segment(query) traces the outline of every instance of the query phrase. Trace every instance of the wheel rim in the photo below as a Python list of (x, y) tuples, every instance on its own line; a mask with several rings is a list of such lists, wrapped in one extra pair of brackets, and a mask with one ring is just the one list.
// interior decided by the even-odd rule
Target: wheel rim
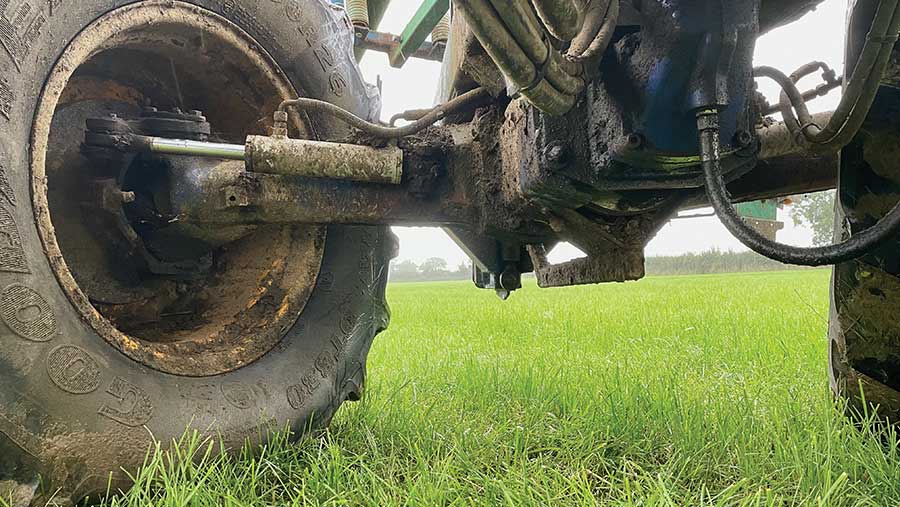
[[(240, 28), (210, 11), (182, 2), (150, 0), (114, 10), (94, 22), (71, 42), (53, 69), (41, 97), (34, 126), (31, 171), (32, 196), (38, 227), (52, 269), (65, 293), (86, 322), (110, 344), (129, 357), (152, 368), (177, 375), (203, 376), (220, 374), (246, 366), (270, 351), (293, 325), (308, 300), (317, 277), (324, 246), (324, 228), (313, 226), (262, 226), (208, 252), (211, 262), (208, 271), (187, 279), (149, 274), (122, 257), (113, 232), (74, 196), (84, 196), (81, 188), (107, 168), (97, 168), (79, 154), (78, 145), (85, 118), (100, 113), (136, 114), (148, 100), (163, 109), (179, 105), (204, 110), (212, 125), (231, 125), (225, 131), (213, 133), (222, 141), (241, 142), (248, 133), (266, 133), (266, 121), (282, 99), (298, 95), (273, 60)], [(309, 135), (309, 129), (295, 116), (294, 129), (301, 135)]]

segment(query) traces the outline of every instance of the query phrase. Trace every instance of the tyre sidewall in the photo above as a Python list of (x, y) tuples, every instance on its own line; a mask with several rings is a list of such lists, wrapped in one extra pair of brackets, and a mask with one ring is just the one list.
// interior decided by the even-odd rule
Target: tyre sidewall
[[(369, 227), (333, 227), (328, 230), (323, 263), (317, 285), (298, 321), (274, 350), (250, 365), (233, 372), (212, 377), (189, 378), (165, 374), (136, 363), (107, 344), (76, 312), (51, 270), (37, 231), (30, 196), (30, 137), (39, 95), (54, 63), (74, 36), (106, 12), (131, 2), (111, 0), (12, 0), (0, 17), (0, 33), (7, 27), (18, 40), (0, 39), (0, 172), (0, 227), (13, 245), (3, 253), (12, 260), (0, 264), (0, 449), (12, 449), (0, 463), (0, 481), (6, 475), (21, 481), (35, 466), (45, 483), (79, 494), (106, 486), (110, 464), (131, 469), (140, 463), (154, 438), (167, 443), (191, 428), (221, 435), (230, 446), (263, 436), (270, 427), (304, 428), (312, 421), (325, 422), (349, 392), (359, 388), (367, 350), (375, 333), (386, 326), (387, 313), (383, 301), (386, 257), (391, 249), (384, 229)], [(343, 17), (322, 0), (202, 0), (189, 2), (215, 12), (241, 27), (266, 49), (301, 93), (334, 103), (369, 118), (378, 107), (377, 97), (365, 84), (352, 57), (352, 43)], [(342, 126), (313, 117), (314, 130), (323, 138), (340, 134)], [(16, 315), (40, 313), (35, 327), (16, 322)], [(78, 366), (78, 375), (69, 379), (72, 365)], [(26, 267), (15, 263), (23, 256)]]

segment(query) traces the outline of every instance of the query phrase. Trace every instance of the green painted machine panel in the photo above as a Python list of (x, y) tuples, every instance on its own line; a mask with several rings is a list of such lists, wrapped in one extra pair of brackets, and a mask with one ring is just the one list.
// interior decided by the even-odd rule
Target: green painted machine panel
[(778, 201), (774, 199), (767, 199), (765, 200), (753, 201), (736, 204), (735, 207), (739, 215), (746, 218), (752, 218), (764, 220), (777, 220), (777, 209)]
[(402, 67), (406, 61), (422, 44), (444, 15), (448, 12), (450, 5), (449, 0), (425, 0), (404, 29), (400, 37), (400, 43), (389, 55), (390, 64), (394, 67)]

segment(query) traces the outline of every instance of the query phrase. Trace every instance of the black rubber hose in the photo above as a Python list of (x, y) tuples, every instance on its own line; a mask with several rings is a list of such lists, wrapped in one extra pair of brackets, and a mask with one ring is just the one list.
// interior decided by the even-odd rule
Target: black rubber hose
[(892, 209), (873, 226), (855, 234), (843, 242), (827, 246), (804, 248), (782, 244), (768, 239), (744, 222), (732, 205), (721, 170), (721, 162), (719, 148), (719, 124), (717, 110), (704, 110), (697, 114), (697, 123), (699, 134), (700, 154), (707, 195), (710, 203), (725, 226), (735, 237), (752, 250), (764, 256), (783, 263), (810, 266), (819, 266), (844, 262), (858, 257), (872, 250), (900, 232), (900, 201)]
[(812, 122), (812, 116), (808, 110), (806, 102), (794, 81), (788, 75), (777, 69), (767, 66), (761, 66), (753, 69), (754, 77), (766, 77), (776, 82), (782, 90), (782, 95), (779, 109), (782, 114), (784, 122), (788, 129), (795, 137), (795, 142), (800, 143), (804, 141), (802, 135), (806, 129), (815, 128), (820, 128)]

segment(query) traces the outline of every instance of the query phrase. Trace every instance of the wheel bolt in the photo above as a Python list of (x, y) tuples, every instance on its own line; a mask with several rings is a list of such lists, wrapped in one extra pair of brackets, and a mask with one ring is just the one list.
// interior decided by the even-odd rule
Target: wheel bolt
[(627, 135), (626, 144), (629, 149), (638, 149), (644, 144), (644, 139), (642, 135), (638, 133), (631, 133)]

